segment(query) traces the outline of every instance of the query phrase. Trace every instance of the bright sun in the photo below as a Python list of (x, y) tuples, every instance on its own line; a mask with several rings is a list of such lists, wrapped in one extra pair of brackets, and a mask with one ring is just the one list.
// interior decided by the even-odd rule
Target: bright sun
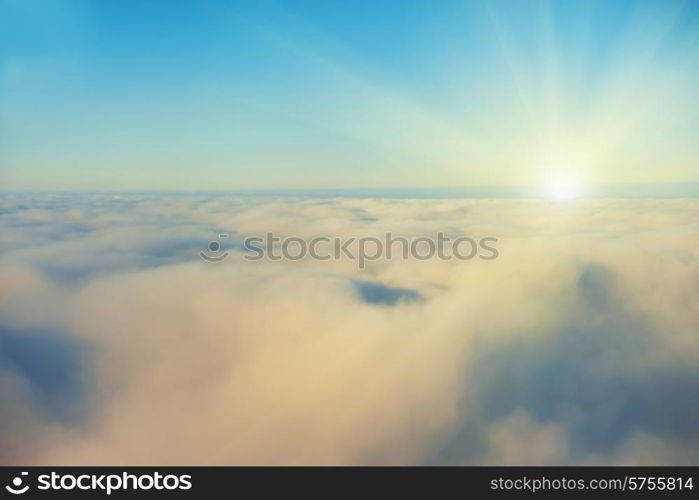
[(580, 188), (577, 180), (572, 175), (559, 173), (551, 177), (548, 182), (546, 188), (547, 193), (550, 197), (561, 200), (571, 199), (578, 196)]

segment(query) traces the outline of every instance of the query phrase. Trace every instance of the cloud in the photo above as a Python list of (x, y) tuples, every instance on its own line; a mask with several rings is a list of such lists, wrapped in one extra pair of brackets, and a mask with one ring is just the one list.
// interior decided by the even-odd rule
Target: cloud
[(525, 412), (517, 410), (504, 419), (494, 422), (489, 428), (485, 437), (487, 450), (481, 459), (484, 464), (505, 466), (517, 465), (521, 466), (534, 465), (558, 465), (566, 461), (568, 456), (567, 435), (563, 429), (554, 423), (539, 423), (535, 421)]
[[(399, 464), (454, 463), (493, 464), (654, 463), (653, 448), (659, 463), (697, 463), (699, 452), (698, 420), (699, 364), (699, 240), (695, 225), (697, 200), (601, 200), (558, 203), (534, 200), (296, 199), (125, 195), (4, 195), (1, 205), (0, 329), (0, 462), (15, 464)], [(243, 237), (267, 232), (304, 237), (407, 235), (496, 236), (500, 257), (493, 261), (379, 259), (360, 269), (354, 260), (247, 261), (239, 245)], [(217, 265), (202, 262), (196, 254), (221, 232), (232, 235), (224, 243), (231, 257)]]

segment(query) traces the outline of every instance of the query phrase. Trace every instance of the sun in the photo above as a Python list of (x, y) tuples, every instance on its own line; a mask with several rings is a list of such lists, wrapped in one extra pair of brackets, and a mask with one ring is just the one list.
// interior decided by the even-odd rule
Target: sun
[(561, 175), (550, 179), (547, 189), (549, 196), (558, 200), (569, 200), (575, 198), (579, 192), (579, 186), (576, 180), (568, 175)]
[(576, 198), (580, 193), (580, 185), (577, 179), (570, 173), (556, 173), (551, 176), (546, 185), (546, 193), (549, 197), (560, 200), (566, 200)]

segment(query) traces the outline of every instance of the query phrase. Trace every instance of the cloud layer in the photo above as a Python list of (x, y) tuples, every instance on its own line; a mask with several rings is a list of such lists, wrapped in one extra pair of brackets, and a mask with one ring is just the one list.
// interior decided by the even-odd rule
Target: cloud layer
[[(84, 195), (3, 195), (0, 211), (0, 462), (10, 464), (627, 464), (699, 463), (699, 241), (697, 200), (594, 200), (557, 203), (538, 200), (442, 200), (315, 198), (246, 198), (88, 194)], [(362, 270), (352, 260), (251, 262), (243, 258), (242, 238), (267, 231), (306, 238), (317, 236), (434, 236), (439, 230), (453, 236), (498, 237), (498, 260), (376, 260)], [(196, 254), (222, 231), (232, 236), (224, 243), (231, 256), (219, 265), (202, 262)]]

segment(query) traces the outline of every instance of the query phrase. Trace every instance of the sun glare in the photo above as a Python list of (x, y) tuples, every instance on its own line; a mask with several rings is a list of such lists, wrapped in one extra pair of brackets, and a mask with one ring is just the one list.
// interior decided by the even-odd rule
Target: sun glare
[(548, 182), (546, 188), (546, 192), (549, 197), (561, 200), (573, 199), (579, 195), (580, 189), (578, 181), (571, 174), (563, 174), (559, 173), (554, 175)]

